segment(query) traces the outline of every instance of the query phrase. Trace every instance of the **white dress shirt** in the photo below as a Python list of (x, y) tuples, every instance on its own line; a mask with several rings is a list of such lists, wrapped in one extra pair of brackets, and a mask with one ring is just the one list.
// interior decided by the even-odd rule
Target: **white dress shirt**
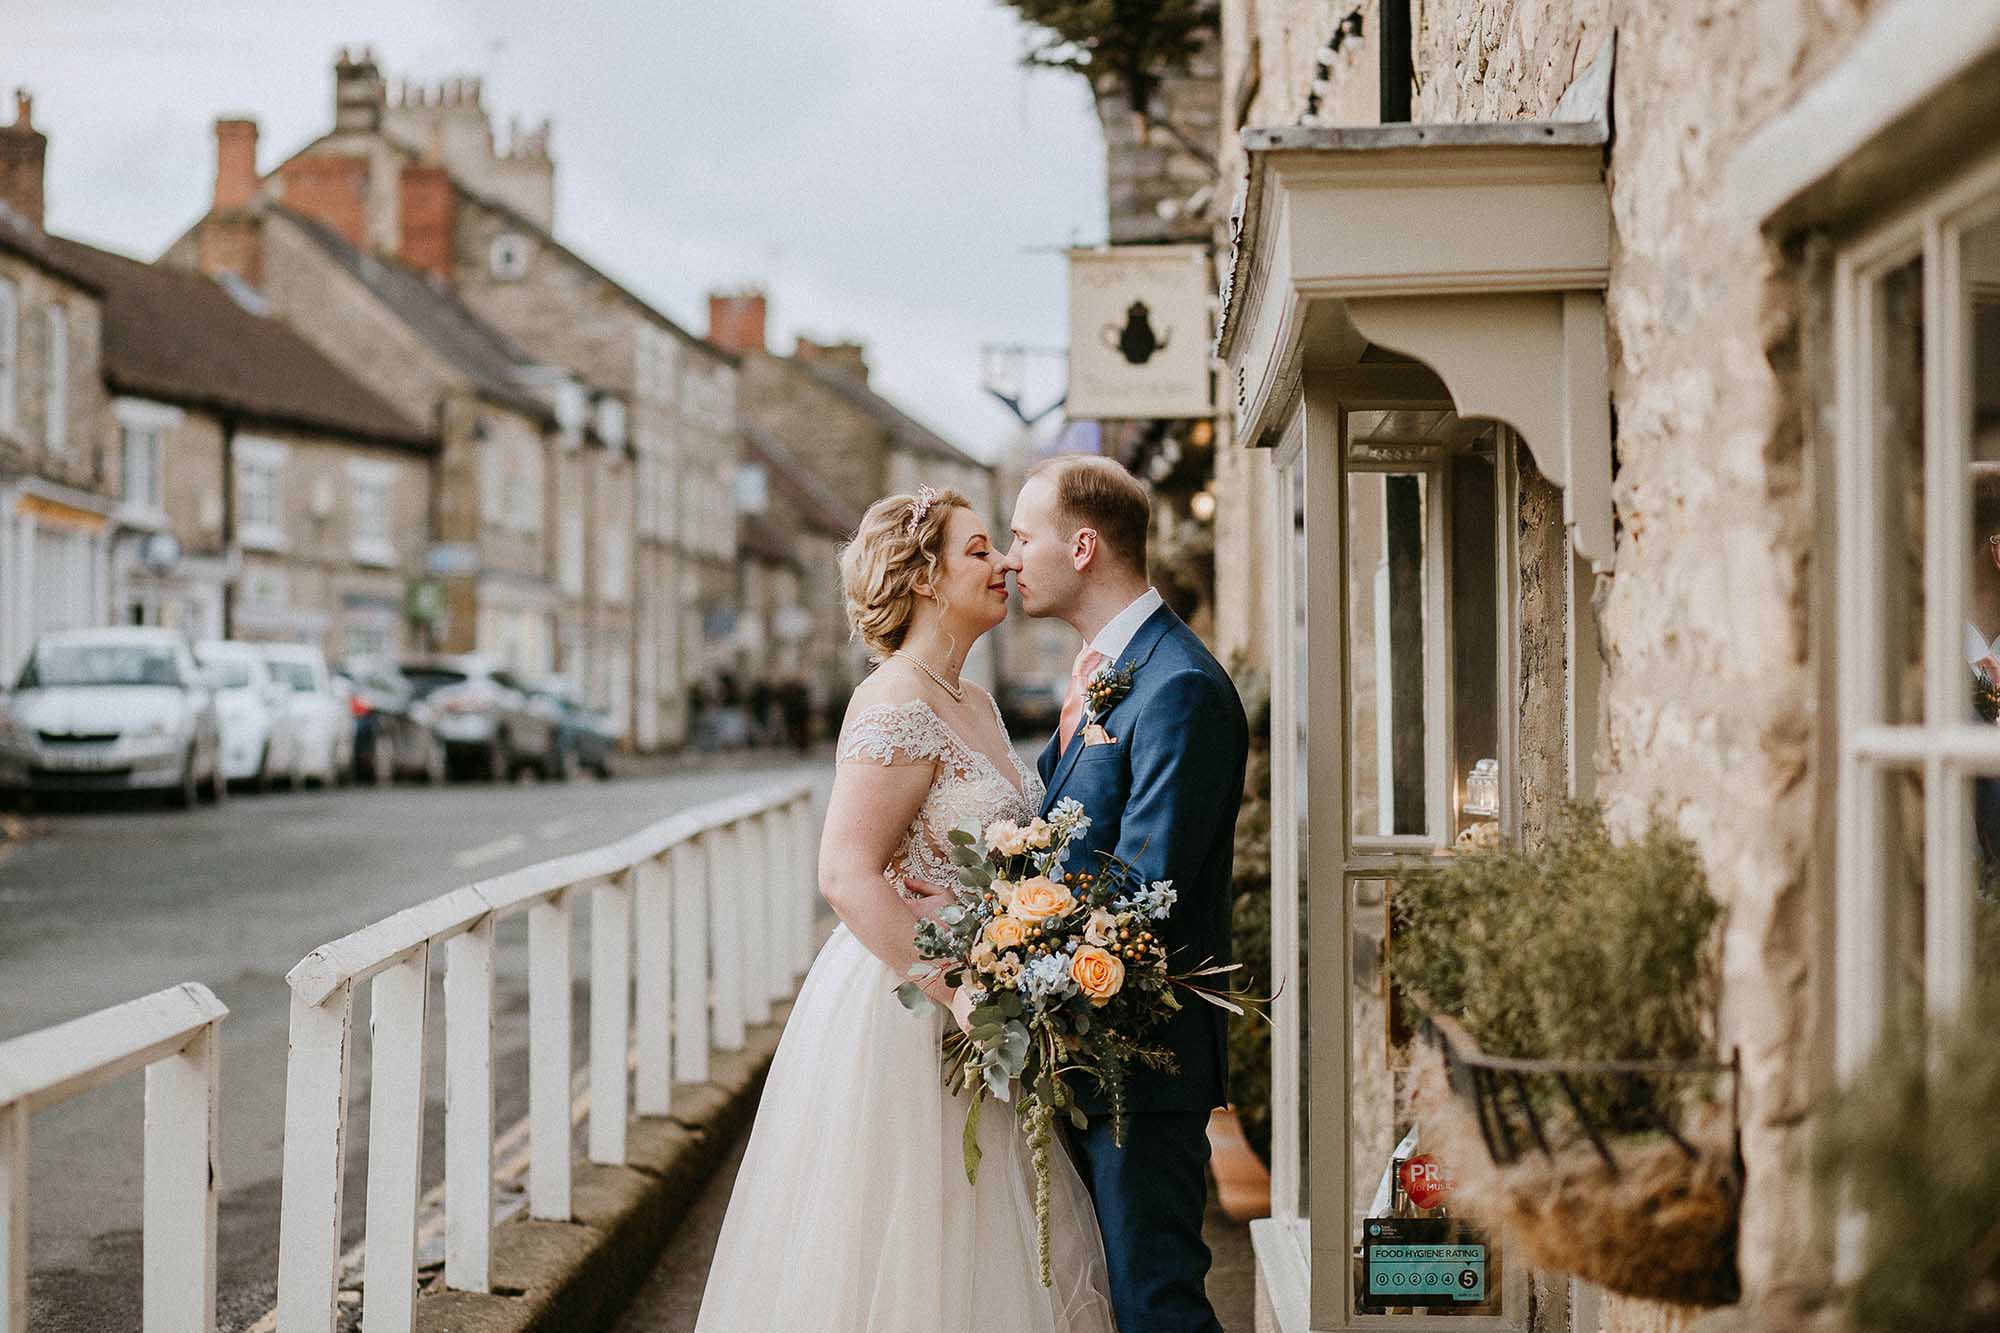
[(1102, 655), (1105, 665), (1119, 666), (1119, 658), (1141, 626), (1164, 602), (1156, 588), (1149, 587), (1144, 593), (1129, 604), (1102, 627), (1089, 644), (1089, 649)]

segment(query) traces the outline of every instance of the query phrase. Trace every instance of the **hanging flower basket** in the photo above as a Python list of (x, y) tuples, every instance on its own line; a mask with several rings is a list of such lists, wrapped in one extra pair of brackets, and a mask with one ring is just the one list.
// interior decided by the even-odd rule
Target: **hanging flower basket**
[(1609, 1291), (1647, 1300), (1701, 1307), (1731, 1304), (1739, 1297), (1736, 1251), (1743, 1175), (1736, 1101), (1740, 1062), (1516, 1060), (1487, 1054), (1449, 1017), (1434, 1015), (1426, 1024), (1417, 1055), (1416, 1109), (1428, 1141), (1454, 1167), (1454, 1205), (1507, 1238), (1533, 1268), (1573, 1273)]

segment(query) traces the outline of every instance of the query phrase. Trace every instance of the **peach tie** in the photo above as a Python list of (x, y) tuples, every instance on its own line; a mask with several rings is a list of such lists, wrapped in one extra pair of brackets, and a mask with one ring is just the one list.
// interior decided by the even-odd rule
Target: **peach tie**
[(1059, 719), (1060, 751), (1066, 751), (1081, 721), (1083, 713), (1083, 689), (1105, 660), (1103, 655), (1086, 646), (1079, 654), (1074, 663), (1069, 689), (1062, 706)]

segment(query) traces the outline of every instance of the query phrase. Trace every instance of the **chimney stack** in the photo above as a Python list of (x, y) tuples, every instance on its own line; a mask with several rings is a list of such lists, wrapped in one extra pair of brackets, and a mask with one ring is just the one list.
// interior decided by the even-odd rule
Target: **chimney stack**
[(749, 290), (735, 293), (711, 293), (709, 299), (708, 340), (728, 352), (739, 354), (764, 351), (766, 347), (766, 296), (760, 291)]
[(432, 161), (404, 165), (400, 174), (400, 236), (399, 257), (407, 265), (447, 284), (452, 279), (452, 239), (455, 201), (449, 171)]
[(863, 345), (854, 341), (820, 343), (801, 335), (796, 342), (795, 359), (835, 368), (866, 384), (869, 374)]
[(222, 118), (215, 121), (216, 161), (213, 207), (218, 212), (243, 209), (256, 197), (259, 182), (256, 163), (259, 129), (256, 121), (245, 118)]
[(336, 131), (374, 132), (381, 128), (386, 102), (386, 85), (375, 59), (372, 48), (364, 47), (356, 52), (343, 47), (335, 63), (335, 108), (334, 127)]
[(12, 126), (0, 127), (0, 204), (17, 215), (37, 231), (42, 230), (44, 219), (44, 175), (47, 139), (32, 123), (32, 98), (25, 89), (16, 89), (16, 116)]

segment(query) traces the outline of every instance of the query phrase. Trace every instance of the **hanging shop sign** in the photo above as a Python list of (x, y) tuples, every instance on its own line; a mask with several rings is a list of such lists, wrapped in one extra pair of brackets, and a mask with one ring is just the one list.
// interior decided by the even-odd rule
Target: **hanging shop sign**
[(1067, 412), (1072, 420), (1203, 418), (1213, 414), (1212, 332), (1210, 267), (1206, 248), (1199, 246), (1124, 246), (1069, 252), (1069, 382)]

